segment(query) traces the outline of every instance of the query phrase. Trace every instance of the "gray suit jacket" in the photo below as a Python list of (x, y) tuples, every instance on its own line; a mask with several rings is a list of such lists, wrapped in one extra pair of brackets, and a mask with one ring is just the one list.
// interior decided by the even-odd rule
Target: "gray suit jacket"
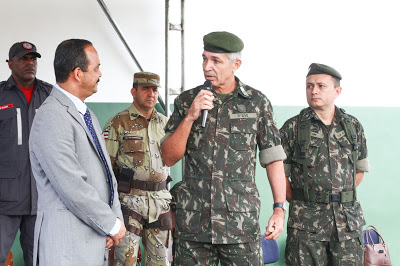
[[(55, 87), (52, 92), (37, 112), (32, 127), (30, 138), (30, 155), (33, 173), (36, 180), (38, 192), (38, 208), (34, 239), (34, 266), (39, 259), (40, 265), (74, 265), (103, 265), (107, 264), (108, 251), (105, 250), (106, 236), (115, 224), (117, 216), (122, 219), (121, 207), (118, 197), (116, 180), (112, 172), (114, 191), (114, 203), (111, 209), (109, 205), (110, 192), (106, 170), (89, 132), (80, 114), (72, 101), (64, 94)], [(91, 112), (93, 123), (96, 133), (110, 170), (111, 164), (105, 147), (104, 138), (96, 116)]]

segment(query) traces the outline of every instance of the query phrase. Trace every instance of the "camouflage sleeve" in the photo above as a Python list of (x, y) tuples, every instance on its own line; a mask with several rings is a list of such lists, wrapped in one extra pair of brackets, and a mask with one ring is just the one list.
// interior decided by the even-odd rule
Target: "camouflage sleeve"
[(356, 128), (358, 137), (357, 138), (359, 144), (358, 159), (356, 163), (356, 171), (359, 172), (368, 172), (369, 170), (369, 164), (367, 147), (366, 140), (363, 128), (361, 124), (357, 119), (356, 122)]
[(295, 133), (294, 131), (296, 126), (293, 119), (289, 119), (291, 120), (287, 120), (281, 128), (280, 131), (281, 140), (284, 151), (287, 157), (285, 161), (284, 160), (285, 176), (289, 178), (291, 171), (292, 163), (292, 159), (294, 151), (294, 139)]
[(113, 168), (115, 165), (116, 160), (118, 152), (119, 144), (119, 132), (116, 131), (113, 123), (114, 121), (112, 117), (105, 125), (103, 129), (103, 133), (105, 137), (105, 142), (107, 151), (110, 157)]
[(260, 152), (259, 154), (261, 166), (265, 167), (269, 163), (280, 160), (284, 160), (286, 157), (281, 145), (280, 137), (279, 132), (277, 128), (275, 123), (273, 109), (271, 104), (268, 99), (264, 96), (260, 104), (260, 114), (258, 123), (259, 123), (258, 127), (259, 129), (257, 137), (257, 142)]
[(174, 110), (167, 123), (164, 130), (165, 130), (166, 135), (169, 135), (174, 132), (184, 118), (182, 104), (181, 96), (180, 98), (179, 96), (175, 99), (174, 104)]

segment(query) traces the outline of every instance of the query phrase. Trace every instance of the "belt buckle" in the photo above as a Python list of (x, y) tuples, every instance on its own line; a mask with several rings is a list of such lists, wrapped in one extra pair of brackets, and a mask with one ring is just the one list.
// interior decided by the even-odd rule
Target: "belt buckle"
[(331, 192), (330, 197), (330, 202), (340, 202), (340, 197), (341, 199), (340, 194), (332, 194)]

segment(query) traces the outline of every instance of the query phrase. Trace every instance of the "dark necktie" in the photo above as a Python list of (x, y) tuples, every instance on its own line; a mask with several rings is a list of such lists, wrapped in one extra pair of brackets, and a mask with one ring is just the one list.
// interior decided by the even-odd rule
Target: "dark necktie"
[(92, 121), (91, 116), (89, 112), (89, 109), (87, 109), (85, 114), (84, 115), (84, 120), (89, 131), (92, 137), (96, 147), (99, 153), (107, 172), (108, 179), (110, 188), (110, 206), (112, 206), (113, 202), (113, 195), (114, 193), (113, 188), (112, 177), (107, 163), (95, 132)]

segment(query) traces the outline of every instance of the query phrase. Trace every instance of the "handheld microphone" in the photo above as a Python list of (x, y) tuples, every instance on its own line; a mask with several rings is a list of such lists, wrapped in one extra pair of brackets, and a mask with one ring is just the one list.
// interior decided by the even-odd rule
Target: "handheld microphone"
[[(202, 127), (204, 128), (205, 126), (208, 113), (208, 110), (202, 110)], [(212, 91), (212, 85), (211, 81), (207, 80), (204, 82), (203, 89), (209, 90), (207, 91)]]

